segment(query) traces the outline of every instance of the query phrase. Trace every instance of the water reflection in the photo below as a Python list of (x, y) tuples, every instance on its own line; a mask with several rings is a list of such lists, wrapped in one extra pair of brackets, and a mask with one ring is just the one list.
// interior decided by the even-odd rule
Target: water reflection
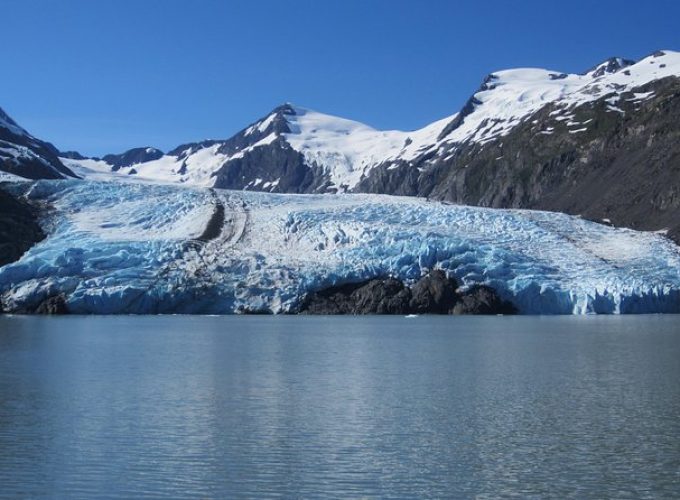
[(676, 496), (680, 491), (680, 323), (675, 316), (651, 316), (628, 318), (370, 318), (164, 317), (0, 318), (0, 489), (7, 496), (254, 498), (313, 497), (437, 498), (455, 496), (550, 496), (605, 497)]

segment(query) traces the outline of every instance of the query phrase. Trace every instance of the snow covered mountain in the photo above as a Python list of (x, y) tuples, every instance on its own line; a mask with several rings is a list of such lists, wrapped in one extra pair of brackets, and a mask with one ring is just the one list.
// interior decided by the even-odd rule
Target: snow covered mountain
[(191, 185), (285, 193), (366, 192), (420, 196), (481, 206), (551, 209), (646, 230), (668, 230), (671, 236), (680, 237), (680, 197), (676, 187), (680, 181), (678, 136), (680, 131), (680, 52), (659, 51), (637, 62), (612, 57), (582, 74), (527, 68), (492, 72), (460, 111), (416, 131), (378, 131), (366, 125), (289, 104), (282, 105), (228, 140), (212, 140), (182, 145), (162, 156), (154, 149), (155, 157), (126, 161), (107, 156), (101, 160), (61, 158), (64, 163), (83, 176), (97, 179), (126, 177), (127, 181), (178, 182)]
[(680, 106), (680, 53), (660, 50), (636, 63), (619, 59), (608, 60), (582, 75), (572, 75), (543, 70), (527, 69), (503, 71), (490, 75), (464, 108), (446, 127), (438, 138), (440, 142), (414, 161), (390, 161), (378, 166), (356, 187), (356, 191), (415, 195), (482, 206), (544, 209), (564, 212), (644, 230), (665, 230), (680, 243)]
[(564, 314), (605, 313), (680, 312), (680, 249), (658, 234), (613, 228), (563, 214), (521, 210), (502, 210), (452, 205), (415, 198), (377, 195), (284, 195), (151, 184), (43, 180), (13, 183), (4, 187), (14, 196), (36, 206), (51, 206), (43, 221), (49, 236), (35, 245), (17, 261), (0, 268), (0, 300), (6, 312), (33, 312), (47, 302), (74, 313), (177, 313), (294, 312), (307, 294), (345, 283), (390, 276), (409, 283), (431, 269), (444, 269), (466, 287), (488, 284), (523, 313)]
[[(228, 140), (211, 140), (179, 146), (162, 158), (159, 150), (151, 149), (156, 157), (119, 160), (121, 155), (106, 155), (99, 168), (104, 170), (135, 169), (140, 177), (222, 187), (281, 192), (320, 192), (355, 189), (362, 180), (370, 179), (373, 169), (379, 167), (390, 170), (420, 162), (451, 156), (463, 145), (474, 144), (483, 145), (504, 137), (547, 105), (554, 109), (551, 115), (555, 121), (563, 123), (575, 135), (593, 127), (589, 123), (574, 121), (575, 108), (605, 99), (609, 113), (623, 113), (616, 103), (623, 100), (642, 102), (653, 97), (653, 92), (635, 93), (633, 89), (667, 78), (680, 76), (680, 53), (666, 51), (656, 53), (636, 63), (620, 58), (610, 58), (582, 75), (532, 68), (500, 71), (487, 76), (478, 92), (471, 97), (460, 112), (442, 119), (416, 131), (379, 131), (361, 123), (321, 113), (289, 104), (282, 105), (260, 120), (250, 125)], [(298, 182), (282, 184), (281, 175), (289, 175), (298, 168)], [(536, 133), (551, 135), (557, 133), (553, 127)], [(128, 152), (122, 156), (146, 150), (139, 148)], [(270, 152), (283, 148), (287, 153)]]
[(228, 140), (212, 140), (182, 145), (162, 156), (146, 160), (118, 162), (121, 155), (108, 155), (100, 159), (79, 158), (74, 156), (61, 158), (64, 162), (85, 176), (101, 176), (106, 174), (133, 175), (138, 179), (186, 183), (192, 185), (275, 192), (322, 193), (352, 190), (373, 167), (384, 162), (386, 158), (415, 158), (420, 147), (430, 145), (445, 124), (446, 119), (413, 133), (394, 131), (378, 131), (361, 123), (324, 114), (289, 104), (285, 104), (273, 110), (269, 115), (250, 125)]
[(58, 151), (53, 145), (37, 139), (20, 126), (0, 108), (0, 172), (32, 179), (48, 178), (55, 179), (69, 177), (73, 177), (74, 173), (62, 164), (58, 157)]

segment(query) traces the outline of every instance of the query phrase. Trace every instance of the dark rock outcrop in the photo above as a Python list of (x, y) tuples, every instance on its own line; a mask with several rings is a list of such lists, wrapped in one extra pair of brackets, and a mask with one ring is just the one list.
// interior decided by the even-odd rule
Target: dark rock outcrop
[[(295, 193), (304, 193), (325, 192), (329, 182), (327, 176), (323, 174), (321, 170), (307, 165), (302, 154), (292, 148), (281, 136), (268, 147), (255, 148), (242, 156), (227, 161), (215, 174), (215, 180), (214, 187), (226, 189), (261, 189), (274, 192)], [(255, 179), (263, 179), (260, 185), (255, 184)]]
[(410, 290), (400, 281), (392, 278), (374, 279), (365, 282), (354, 284), (348, 284), (329, 288), (309, 295), (302, 304), (301, 311), (306, 314), (349, 314), (353, 315), (366, 314), (407, 314), (411, 311), (409, 304), (411, 297)]
[(309, 294), (302, 302), (299, 312), (303, 314), (329, 315), (400, 314), (514, 314), (518, 311), (508, 302), (501, 299), (490, 287), (478, 286), (462, 293), (457, 292), (458, 285), (455, 279), (447, 277), (443, 271), (436, 270), (423, 277), (409, 288), (401, 281), (394, 278), (377, 278), (358, 283), (336, 286)]
[[(214, 187), (228, 189), (244, 189), (288, 193), (320, 193), (329, 192), (330, 179), (324, 170), (313, 163), (309, 164), (301, 153), (292, 148), (283, 135), (292, 132), (286, 118), (296, 114), (295, 108), (287, 103), (276, 108), (265, 118), (251, 125), (220, 145), (218, 152), (227, 155), (240, 154), (224, 163), (214, 174), (215, 180)], [(249, 148), (262, 140), (274, 134), (276, 138), (265, 147)]]
[(37, 221), (37, 213), (35, 209), (0, 188), (0, 266), (16, 261), (32, 246), (46, 237)]
[(57, 295), (48, 298), (41, 303), (36, 309), (34, 313), (36, 314), (51, 315), (62, 315), (69, 314), (69, 310), (67, 305), (66, 300), (64, 295)]
[(225, 141), (213, 139), (209, 139), (197, 142), (184, 143), (171, 150), (166, 154), (169, 156), (174, 156), (180, 159), (184, 159), (190, 154), (198, 150), (210, 147), (216, 144), (220, 144)]
[(611, 57), (599, 64), (588, 70), (583, 74), (592, 74), (592, 76), (596, 78), (609, 73), (614, 73), (634, 64), (635, 64), (635, 61), (617, 57)]
[(111, 165), (113, 171), (119, 171), (121, 168), (130, 167), (137, 164), (155, 160), (160, 158), (163, 156), (163, 152), (155, 148), (149, 147), (141, 147), (131, 149), (120, 154), (109, 154), (102, 157), (102, 160)]
[(59, 157), (77, 160), (84, 160), (88, 158), (81, 154), (77, 151), (62, 151), (60, 152), (59, 153)]
[(459, 299), (453, 307), (450, 313), (458, 315), (464, 314), (485, 315), (505, 314), (506, 315), (516, 314), (519, 311), (509, 302), (501, 299), (492, 288), (482, 285), (472, 287), (460, 296)]
[(2, 171), (29, 179), (60, 179), (68, 177), (77, 177), (72, 171), (62, 164), (58, 157), (59, 152), (52, 144), (36, 139), (20, 126), (0, 108), (0, 171)]
[(448, 278), (445, 272), (436, 269), (416, 282), (411, 288), (410, 313), (449, 314), (459, 298), (456, 292), (458, 285), (454, 278)]
[(225, 207), (224, 205), (217, 196), (214, 189), (210, 190), (214, 203), (214, 211), (203, 232), (197, 239), (197, 242), (206, 243), (217, 238), (221, 233), (223, 229), (225, 220)]

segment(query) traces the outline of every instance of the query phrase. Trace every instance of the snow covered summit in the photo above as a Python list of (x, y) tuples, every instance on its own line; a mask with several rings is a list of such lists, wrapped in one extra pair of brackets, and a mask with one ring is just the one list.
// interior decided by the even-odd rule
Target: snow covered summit
[(376, 170), (392, 169), (445, 160), (452, 157), (465, 145), (484, 144), (501, 139), (548, 105), (561, 112), (554, 117), (573, 123), (570, 130), (574, 131), (594, 126), (570, 119), (572, 109), (606, 98), (612, 111), (618, 109), (615, 103), (633, 90), (653, 82), (680, 75), (680, 54), (672, 51), (659, 51), (636, 63), (622, 58), (610, 58), (583, 74), (570, 74), (545, 69), (523, 68), (492, 72), (460, 111), (415, 131), (380, 131), (364, 124), (286, 103), (227, 140), (210, 140), (182, 145), (165, 155), (134, 162), (120, 163), (111, 155), (96, 163), (91, 160), (63, 159), (66, 163), (86, 175), (90, 172), (107, 173), (119, 170), (121, 175), (135, 174), (140, 179), (272, 192), (332, 192), (356, 190), (376, 184), (370, 180)]
[(146, 161), (120, 163), (114, 155), (108, 155), (100, 159), (61, 158), (64, 162), (85, 177), (135, 181), (176, 182), (199, 186), (209, 186), (282, 192), (334, 192), (351, 190), (376, 165), (393, 158), (415, 158), (422, 148), (429, 146), (443, 128), (445, 121), (438, 122), (414, 133), (395, 131), (380, 131), (361, 123), (286, 103), (276, 108), (268, 115), (247, 127), (231, 138), (223, 141), (210, 140), (182, 145), (162, 156)]

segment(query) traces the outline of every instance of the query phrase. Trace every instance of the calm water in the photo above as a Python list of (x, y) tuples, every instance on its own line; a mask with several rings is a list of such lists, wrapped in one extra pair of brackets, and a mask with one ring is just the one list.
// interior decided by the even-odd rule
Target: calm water
[(603, 498), (680, 497), (680, 316), (642, 316), (638, 317), (474, 318), (162, 317), (110, 317), (52, 318), (0, 317), (0, 492), (3, 497), (139, 498), (150, 497), (243, 498), (334, 498), (551, 497)]

